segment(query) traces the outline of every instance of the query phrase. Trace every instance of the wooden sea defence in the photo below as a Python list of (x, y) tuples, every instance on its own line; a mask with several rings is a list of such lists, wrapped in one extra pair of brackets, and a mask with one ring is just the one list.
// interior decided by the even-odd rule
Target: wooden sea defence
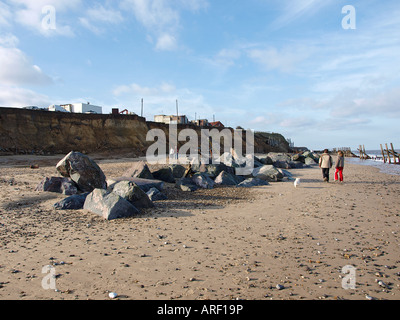
[(393, 144), (394, 143), (390, 143), (391, 148), (389, 149), (387, 142), (385, 145), (386, 148), (384, 149), (382, 144), (380, 145), (384, 163), (395, 164), (400, 164), (400, 155), (399, 153), (395, 151)]
[(366, 152), (365, 147), (364, 145), (360, 145), (358, 149), (357, 149), (359, 152), (361, 161), (362, 160), (366, 160), (371, 159)]

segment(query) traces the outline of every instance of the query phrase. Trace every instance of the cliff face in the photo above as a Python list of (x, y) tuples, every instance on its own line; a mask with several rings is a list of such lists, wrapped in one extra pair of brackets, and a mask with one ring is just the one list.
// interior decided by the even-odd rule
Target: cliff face
[[(0, 108), (0, 152), (23, 154), (66, 154), (73, 150), (88, 153), (106, 153), (115, 155), (144, 156), (148, 147), (155, 142), (146, 142), (147, 133), (151, 129), (160, 129), (164, 131), (168, 141), (168, 125), (151, 122), (146, 122), (144, 118), (132, 115), (109, 115), (75, 114), (7, 108)], [(282, 137), (281, 142), (272, 147), (269, 143), (273, 140), (268, 139), (268, 134), (261, 134), (257, 133), (255, 137), (255, 152), (268, 152), (272, 151), (287, 152), (288, 148), (286, 140)], [(188, 126), (179, 126), (178, 130), (190, 128), (196, 130), (200, 137), (200, 128), (188, 124)]]

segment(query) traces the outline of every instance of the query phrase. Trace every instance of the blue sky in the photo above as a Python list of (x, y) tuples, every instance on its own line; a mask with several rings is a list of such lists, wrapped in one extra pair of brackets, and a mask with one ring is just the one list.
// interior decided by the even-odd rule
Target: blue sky
[[(104, 108), (105, 114), (115, 107), (140, 113), (140, 100), (145, 99), (145, 117), (152, 121), (154, 114), (175, 114), (175, 101), (179, 100), (180, 112), (191, 120), (198, 117), (218, 120), (233, 127), (240, 126), (260, 131), (278, 132), (293, 140), (296, 145), (317, 149), (337, 147), (356, 147), (362, 143), (369, 149), (379, 149), (379, 144), (393, 142), (396, 148), (399, 144), (400, 99), (400, 3), (396, 0), (189, 0), (106, 0), (102, 1), (72, 0), (0, 0), (0, 106), (42, 106), (89, 101)], [(355, 7), (356, 29), (344, 29), (341, 21), (352, 22), (342, 10), (347, 4)]]

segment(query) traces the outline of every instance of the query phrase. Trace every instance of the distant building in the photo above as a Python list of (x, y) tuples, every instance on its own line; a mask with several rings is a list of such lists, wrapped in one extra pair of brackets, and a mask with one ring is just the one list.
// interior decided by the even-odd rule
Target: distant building
[(164, 115), (157, 115), (155, 116), (154, 117), (154, 121), (158, 123), (171, 124), (188, 124), (189, 122), (188, 118), (186, 116), (182, 116)]
[(210, 124), (212, 127), (219, 128), (225, 128), (225, 126), (219, 121), (215, 122), (211, 122)]
[(97, 114), (103, 114), (102, 107), (92, 105), (88, 102), (89, 103), (81, 103), (69, 104), (61, 105), (60, 107), (64, 109), (68, 112), (75, 113)]
[(200, 120), (195, 120), (191, 122), (197, 126), (203, 127), (207, 127), (211, 125), (210, 124), (207, 119), (198, 119)]

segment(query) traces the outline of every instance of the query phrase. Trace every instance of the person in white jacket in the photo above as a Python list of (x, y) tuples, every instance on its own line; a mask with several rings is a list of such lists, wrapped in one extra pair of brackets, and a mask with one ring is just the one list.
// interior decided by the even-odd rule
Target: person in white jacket
[(323, 179), (325, 182), (329, 182), (329, 178), (330, 168), (332, 168), (333, 164), (333, 160), (330, 154), (329, 153), (328, 149), (325, 149), (319, 160), (319, 167), (322, 169)]

